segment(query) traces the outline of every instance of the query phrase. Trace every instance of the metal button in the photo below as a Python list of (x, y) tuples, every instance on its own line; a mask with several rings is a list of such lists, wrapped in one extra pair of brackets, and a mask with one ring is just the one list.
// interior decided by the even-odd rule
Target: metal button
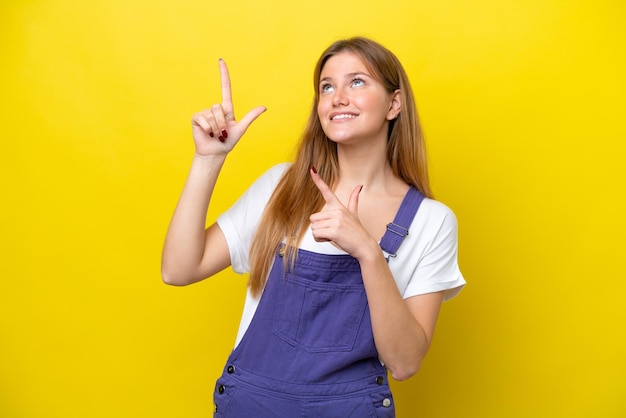
[(391, 406), (391, 400), (389, 398), (385, 398), (382, 403), (383, 406), (387, 408)]
[(230, 364), (227, 368), (227, 372), (230, 374), (234, 373), (235, 369), (235, 367), (231, 365)]
[(217, 389), (219, 394), (223, 394), (225, 392), (225, 388), (224, 386), (220, 384)]
[(376, 383), (379, 385), (383, 385), (384, 381), (384, 378), (382, 376), (378, 376), (376, 379)]

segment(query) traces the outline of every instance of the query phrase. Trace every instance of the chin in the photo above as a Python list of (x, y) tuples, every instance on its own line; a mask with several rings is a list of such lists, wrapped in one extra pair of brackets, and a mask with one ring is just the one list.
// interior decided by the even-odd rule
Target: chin
[(339, 143), (347, 142), (353, 139), (353, 135), (349, 133), (345, 132), (325, 132), (327, 138), (334, 142)]

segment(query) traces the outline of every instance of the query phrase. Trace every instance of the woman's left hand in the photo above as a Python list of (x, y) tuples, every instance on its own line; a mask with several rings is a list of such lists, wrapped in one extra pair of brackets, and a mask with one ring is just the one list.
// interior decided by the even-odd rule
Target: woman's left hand
[(313, 181), (322, 194), (326, 204), (322, 211), (310, 216), (311, 229), (314, 239), (319, 242), (330, 242), (337, 247), (358, 259), (362, 256), (368, 242), (373, 240), (361, 223), (358, 216), (358, 204), (360, 192), (363, 186), (359, 185), (355, 187), (350, 196), (347, 207), (343, 205), (327, 184), (323, 180), (313, 168), (310, 172)]

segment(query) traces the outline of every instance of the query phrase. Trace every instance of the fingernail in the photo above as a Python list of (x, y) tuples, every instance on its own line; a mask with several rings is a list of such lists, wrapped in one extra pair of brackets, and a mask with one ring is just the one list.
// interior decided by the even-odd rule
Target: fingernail
[(214, 133), (212, 131), (210, 132), (209, 133), (210, 137), (214, 137)]
[(228, 134), (226, 130), (222, 130), (221, 132), (221, 136), (225, 139), (229, 138), (228, 137)]
[(225, 138), (224, 137), (220, 135), (218, 138), (220, 141), (220, 142), (224, 143), (225, 142)]
[(316, 175), (317, 173), (317, 168), (316, 170), (315, 166), (311, 165), (311, 169)]

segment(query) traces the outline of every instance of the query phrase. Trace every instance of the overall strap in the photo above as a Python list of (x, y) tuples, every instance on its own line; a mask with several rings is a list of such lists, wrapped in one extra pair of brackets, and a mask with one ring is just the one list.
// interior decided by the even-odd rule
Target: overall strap
[(424, 198), (423, 194), (415, 188), (411, 187), (405, 196), (402, 202), (393, 222), (387, 225), (387, 229), (380, 242), (380, 247), (390, 255), (387, 258), (395, 257), (398, 249), (409, 232), (410, 226)]

